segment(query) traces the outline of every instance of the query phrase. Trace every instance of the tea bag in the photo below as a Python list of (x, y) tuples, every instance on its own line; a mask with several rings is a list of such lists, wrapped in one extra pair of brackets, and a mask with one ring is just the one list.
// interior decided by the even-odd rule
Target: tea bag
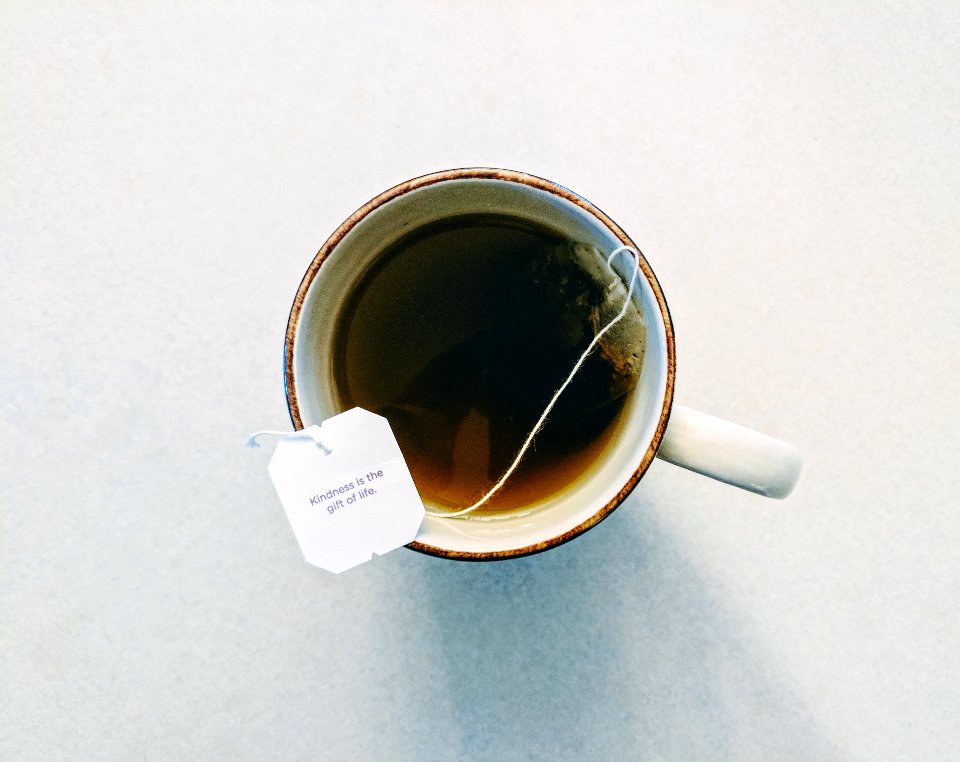
[[(523, 399), (537, 398), (545, 404), (590, 342), (621, 310), (627, 297), (627, 284), (610, 272), (604, 256), (594, 246), (572, 241), (563, 241), (551, 247), (545, 247), (517, 264), (515, 276), (507, 287), (515, 291), (519, 314), (499, 316), (501, 320), (516, 322), (510, 341), (499, 350), (510, 357), (511, 373), (499, 380), (502, 394)], [(631, 300), (624, 316), (604, 334), (558, 402), (552, 419), (562, 426), (564, 417), (578, 418), (618, 401), (638, 384), (644, 350), (645, 328), (639, 307)]]

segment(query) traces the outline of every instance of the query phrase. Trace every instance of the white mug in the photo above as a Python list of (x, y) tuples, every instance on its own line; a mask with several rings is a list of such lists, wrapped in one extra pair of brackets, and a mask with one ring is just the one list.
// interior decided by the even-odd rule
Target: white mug
[[(675, 356), (673, 328), (668, 308), (655, 275), (641, 253), (640, 274), (633, 296), (646, 321), (646, 348), (638, 386), (628, 396), (618, 434), (588, 471), (534, 509), (494, 517), (472, 514), (455, 519), (427, 516), (411, 548), (436, 556), (466, 560), (487, 560), (514, 557), (545, 550), (578, 536), (610, 514), (635, 487), (655, 457), (761, 495), (782, 498), (789, 494), (800, 475), (801, 457), (793, 446), (743, 427), (673, 403)], [(343, 411), (333, 381), (333, 350), (336, 331), (353, 293), (376, 258), (409, 231), (448, 218), (468, 214), (500, 214), (527, 219), (609, 252), (624, 245), (640, 250), (618, 225), (585, 199), (552, 182), (512, 170), (469, 168), (438, 172), (410, 180), (380, 194), (351, 215), (323, 245), (306, 272), (295, 297), (286, 330), (284, 371), (287, 401), (293, 425), (300, 430)]]

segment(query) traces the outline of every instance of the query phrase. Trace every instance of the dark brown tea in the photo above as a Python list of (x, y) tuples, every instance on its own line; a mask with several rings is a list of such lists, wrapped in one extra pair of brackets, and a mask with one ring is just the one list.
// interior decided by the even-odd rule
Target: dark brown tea
[[(611, 312), (607, 285), (612, 276), (602, 267), (591, 275), (568, 253), (584, 247), (547, 229), (513, 217), (470, 215), (419, 228), (382, 253), (354, 293), (340, 319), (334, 364), (335, 384), (342, 410), (358, 405), (388, 418), (423, 500), (456, 509), (473, 504), (503, 475), (531, 429), (594, 335), (622, 307), (623, 293)], [(615, 432), (624, 400), (636, 382), (643, 350), (642, 333), (634, 319), (632, 331), (625, 320), (619, 346), (598, 346), (563, 395), (509, 482), (478, 512), (502, 511), (531, 505), (567, 487), (595, 462)]]

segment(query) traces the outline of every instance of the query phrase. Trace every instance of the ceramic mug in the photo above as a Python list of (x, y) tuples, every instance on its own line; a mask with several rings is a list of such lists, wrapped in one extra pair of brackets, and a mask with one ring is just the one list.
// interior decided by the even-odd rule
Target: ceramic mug
[[(618, 434), (586, 473), (532, 510), (507, 513), (495, 519), (471, 514), (459, 519), (427, 517), (410, 548), (441, 557), (468, 560), (488, 560), (519, 556), (545, 550), (578, 536), (612, 513), (635, 487), (655, 457), (761, 495), (783, 498), (791, 491), (799, 475), (802, 460), (795, 447), (738, 425), (674, 404), (675, 354), (673, 327), (665, 298), (650, 266), (640, 254), (641, 273), (633, 295), (645, 318), (646, 348), (638, 385), (626, 399)], [(333, 382), (333, 350), (336, 331), (352, 294), (376, 258), (402, 236), (419, 227), (461, 214), (502, 214), (528, 219), (609, 253), (623, 244), (640, 250), (618, 225), (585, 199), (555, 183), (520, 172), (485, 168), (467, 168), (439, 172), (412, 179), (380, 194), (351, 215), (323, 245), (308, 268), (295, 297), (286, 330), (284, 370), (287, 402), (292, 421), (297, 430), (318, 423), (342, 411)], [(620, 276), (631, 277), (633, 262), (628, 260), (630, 271), (620, 265)]]

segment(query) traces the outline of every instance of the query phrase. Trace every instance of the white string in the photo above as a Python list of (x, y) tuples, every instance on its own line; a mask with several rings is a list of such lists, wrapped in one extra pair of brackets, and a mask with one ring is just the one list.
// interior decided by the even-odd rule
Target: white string
[(331, 454), (332, 450), (324, 444), (320, 437), (320, 432), (316, 431), (302, 430), (298, 430), (290, 432), (263, 430), (255, 433), (249, 436), (245, 441), (245, 446), (249, 448), (259, 448), (260, 446), (257, 439), (262, 436), (273, 436), (286, 439), (301, 438), (308, 438), (313, 440), (324, 452), (327, 455)]
[[(485, 504), (494, 494), (500, 490), (517, 468), (536, 436), (544, 426), (548, 417), (561, 395), (570, 384), (590, 353), (594, 350), (602, 337), (625, 316), (631, 303), (634, 287), (639, 275), (640, 265), (638, 252), (630, 246), (620, 246), (609, 255), (606, 263), (611, 272), (615, 272), (611, 265), (613, 258), (622, 252), (628, 251), (633, 255), (634, 267), (624, 304), (619, 313), (602, 329), (595, 336), (580, 357), (565, 381), (555, 393), (522, 445), (511, 465), (497, 483), (479, 500), (469, 507), (453, 512), (440, 512), (426, 511), (427, 515), (440, 518), (455, 518), (471, 512)], [(620, 281), (619, 276), (607, 288), (612, 288)]]

